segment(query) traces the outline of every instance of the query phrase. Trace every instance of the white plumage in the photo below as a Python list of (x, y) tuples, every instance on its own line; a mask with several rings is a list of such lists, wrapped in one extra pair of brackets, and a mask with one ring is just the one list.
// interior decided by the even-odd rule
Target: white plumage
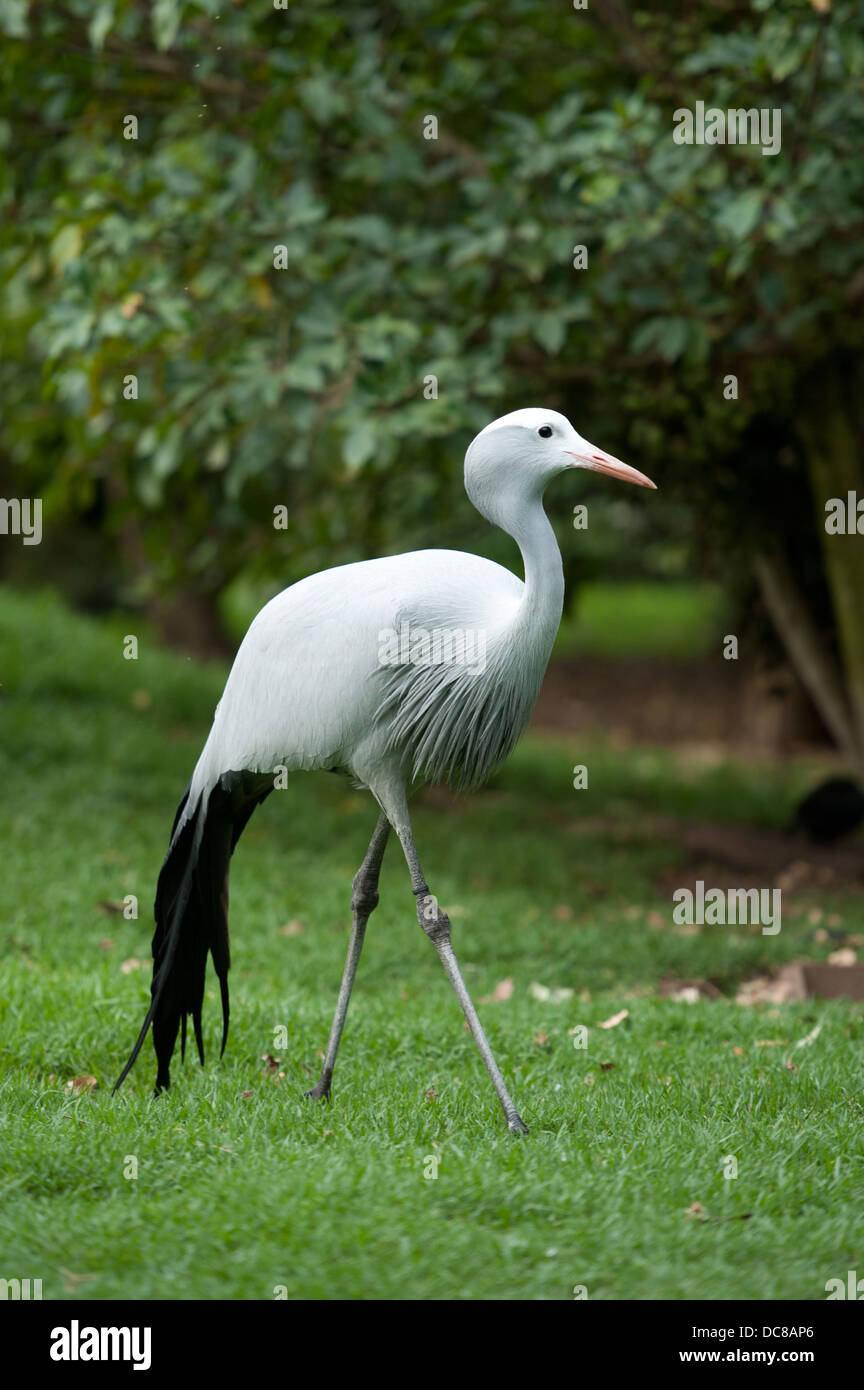
[(119, 1086), (133, 1063), (152, 1020), (159, 1068), (156, 1089), (167, 1089), (169, 1064), (179, 1026), (191, 1013), (203, 1062), (200, 1020), (207, 950), (211, 951), (222, 986), (227, 1036), (227, 880), (230, 855), (250, 814), (284, 771), (326, 769), (342, 771), (374, 794), (382, 813), (363, 866), (354, 881), (351, 945), (321, 1079), (310, 1095), (326, 1098), (368, 917), (376, 904), (378, 872), (390, 829), (396, 830), (409, 864), (420, 923), (433, 942), (457, 993), (512, 1130), (525, 1130), (498, 1071), (453, 955), (449, 921), (426, 886), (411, 832), (406, 799), (412, 786), (446, 780), (459, 787), (478, 785), (509, 754), (533, 710), (561, 617), (564, 588), (560, 552), (542, 505), (543, 490), (556, 473), (581, 466), (653, 488), (650, 479), (584, 441), (562, 414), (531, 408), (514, 412), (488, 425), (469, 447), (465, 461), (465, 490), (483, 516), (512, 535), (520, 547), (525, 579), (472, 553), (425, 550), (334, 568), (306, 578), (275, 597), (254, 619), (237, 654), (210, 732), (178, 814), (157, 891), (152, 1004)]

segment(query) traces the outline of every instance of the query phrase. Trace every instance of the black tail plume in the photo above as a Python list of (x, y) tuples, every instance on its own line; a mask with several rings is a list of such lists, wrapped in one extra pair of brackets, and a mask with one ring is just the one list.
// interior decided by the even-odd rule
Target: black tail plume
[(181, 1026), (181, 1057), (185, 1055), (187, 1016), (191, 1014), (199, 1059), (205, 1063), (201, 1023), (207, 954), (211, 954), (220, 983), (223, 1014), (222, 1053), (227, 1040), (229, 1017), (228, 973), (230, 966), (228, 919), (229, 862), (234, 848), (254, 810), (273, 788), (272, 778), (253, 772), (224, 773), (206, 798), (200, 798), (178, 832), (177, 827), (188, 803), (188, 789), (176, 813), (169, 848), (159, 876), (154, 909), (156, 924), (152, 945), (154, 964), (150, 1006), (131, 1054), (113, 1089), (115, 1093), (131, 1070), (152, 1023), (157, 1062), (156, 1093), (169, 1088), (169, 1067)]

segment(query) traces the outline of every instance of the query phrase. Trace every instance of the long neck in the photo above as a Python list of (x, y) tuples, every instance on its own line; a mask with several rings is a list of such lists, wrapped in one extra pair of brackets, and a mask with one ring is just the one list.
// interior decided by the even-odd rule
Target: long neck
[(562, 561), (556, 537), (542, 505), (542, 499), (538, 497), (531, 507), (521, 513), (506, 528), (519, 545), (524, 565), (525, 589), (517, 621), (518, 625), (538, 648), (545, 648), (547, 657), (557, 634), (563, 608), (564, 584)]
[(523, 635), (525, 646), (536, 654), (536, 662), (544, 671), (559, 627), (563, 605), (564, 585), (562, 561), (555, 534), (543, 508), (541, 481), (533, 489), (517, 483), (502, 487), (498, 469), (483, 469), (483, 456), (473, 459), (470, 451), (466, 458), (465, 485), (468, 496), (482, 516), (514, 538), (520, 548), (524, 569), (524, 588), (519, 608), (512, 621), (513, 628)]

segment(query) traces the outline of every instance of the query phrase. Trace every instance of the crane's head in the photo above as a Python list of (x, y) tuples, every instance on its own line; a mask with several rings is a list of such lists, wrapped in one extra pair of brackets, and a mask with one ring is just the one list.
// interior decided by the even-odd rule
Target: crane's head
[(530, 408), (514, 411), (495, 420), (485, 427), (470, 445), (465, 458), (465, 487), (475, 506), (497, 494), (518, 492), (524, 496), (541, 494), (548, 482), (559, 473), (574, 468), (582, 468), (653, 489), (657, 486), (645, 475), (585, 440), (562, 414), (551, 410)]

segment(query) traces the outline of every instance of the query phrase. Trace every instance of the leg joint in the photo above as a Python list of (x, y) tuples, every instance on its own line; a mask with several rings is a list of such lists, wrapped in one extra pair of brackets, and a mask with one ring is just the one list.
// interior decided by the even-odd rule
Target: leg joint
[(427, 891), (423, 896), (417, 896), (417, 911), (418, 921), (426, 934), (436, 947), (450, 940), (451, 932), (451, 926), (448, 916), (439, 905), (437, 899)]
[(377, 890), (377, 883), (358, 873), (353, 882), (351, 903), (353, 914), (367, 918), (379, 903), (379, 896)]

